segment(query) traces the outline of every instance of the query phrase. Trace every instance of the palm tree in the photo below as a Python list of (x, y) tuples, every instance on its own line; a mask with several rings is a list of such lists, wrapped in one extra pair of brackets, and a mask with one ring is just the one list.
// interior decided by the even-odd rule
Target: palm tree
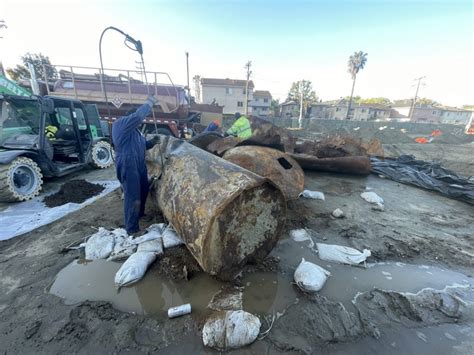
[(348, 109), (346, 116), (346, 119), (348, 119), (349, 114), (353, 97), (354, 89), (355, 85), (356, 77), (359, 71), (359, 70), (363, 69), (367, 61), (367, 54), (362, 51), (357, 51), (359, 52), (354, 52), (354, 54), (350, 56), (348, 63), (348, 71), (351, 75), (353, 82)]

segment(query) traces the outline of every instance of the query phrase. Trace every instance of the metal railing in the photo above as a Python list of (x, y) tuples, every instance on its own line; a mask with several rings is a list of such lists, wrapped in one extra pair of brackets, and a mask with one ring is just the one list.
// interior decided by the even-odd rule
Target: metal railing
[[(69, 96), (70, 94), (59, 93), (50, 90), (50, 85), (59, 80), (71, 80), (75, 99), (80, 99), (77, 89), (77, 82), (97, 81), (100, 85), (101, 97), (105, 101), (104, 85), (111, 83), (118, 83), (125, 84), (120, 78), (125, 78), (128, 86), (128, 99), (130, 103), (134, 103), (132, 88), (132, 84), (146, 85), (143, 81), (134, 77), (138, 74), (140, 76), (147, 75), (147, 79), (150, 75), (154, 78), (153, 82), (148, 81), (149, 85), (153, 86), (155, 95), (158, 96), (158, 87), (163, 88), (167, 91), (167, 96), (175, 97), (175, 101), (174, 108), (169, 112), (175, 112), (179, 107), (179, 93), (169, 74), (165, 72), (145, 71), (129, 69), (104, 68), (104, 71), (97, 67), (59, 65), (58, 65), (42, 64), (43, 72), (43, 77), (48, 95), (65, 96)], [(158, 82), (158, 76), (164, 76), (170, 82), (167, 84)], [(70, 77), (61, 76), (61, 70), (70, 73)], [(52, 73), (57, 74), (57, 77), (49, 77), (48, 73)], [(175, 95), (171, 94), (171, 89), (174, 90)], [(110, 75), (111, 72), (116, 75)]]

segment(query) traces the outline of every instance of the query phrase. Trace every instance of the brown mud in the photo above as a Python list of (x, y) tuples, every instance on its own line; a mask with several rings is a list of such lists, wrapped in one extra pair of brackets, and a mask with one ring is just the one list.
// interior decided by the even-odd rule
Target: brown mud
[[(471, 223), (474, 219), (472, 206), (420, 189), (373, 176), (365, 177), (317, 173), (306, 174), (306, 189), (325, 192), (326, 201), (300, 199), (289, 204), (288, 224), (278, 244), (263, 264), (247, 266), (232, 286), (243, 287), (243, 308), (258, 315), (262, 321), (262, 331), (273, 326), (265, 338), (237, 352), (251, 354), (290, 352), (295, 353), (464, 353), (473, 347), (472, 276), (474, 272), (474, 237)], [(201, 272), (185, 248), (165, 251), (165, 257), (155, 262), (137, 287), (124, 290), (137, 296), (144, 310), (121, 310), (104, 300), (87, 301), (87, 293), (72, 303), (49, 292), (59, 272), (81, 257), (77, 251), (60, 253), (65, 246), (95, 232), (96, 227), (114, 228), (123, 226), (123, 207), (118, 190), (64, 218), (21, 236), (0, 243), (0, 353), (55, 353), (64, 352), (203, 353), (212, 351), (203, 347), (200, 333), (207, 304), (222, 285)], [(366, 269), (322, 262), (306, 243), (297, 243), (289, 237), (289, 230), (305, 227), (312, 237), (312, 241), (370, 249), (373, 256), (367, 260), (373, 267)], [(292, 283), (292, 275), (302, 257), (330, 270), (332, 275), (319, 295), (311, 296), (301, 293)], [(190, 315), (168, 321), (164, 308), (189, 300), (197, 306)], [(359, 195), (368, 189), (377, 193), (385, 200), (385, 212), (375, 211)], [(156, 275), (177, 298), (163, 299), (156, 292)], [(147, 218), (141, 221), (141, 229), (160, 220), (147, 205)], [(330, 213), (337, 208), (343, 209), (346, 218), (332, 219)], [(80, 281), (77, 277), (69, 276), (68, 282), (74, 285)], [(185, 286), (194, 282), (195, 288)]]
[(98, 195), (105, 189), (104, 185), (91, 183), (81, 179), (77, 179), (66, 182), (62, 185), (59, 191), (51, 195), (44, 197), (43, 201), (47, 207), (55, 207), (63, 205), (67, 203), (81, 203), (92, 197)]

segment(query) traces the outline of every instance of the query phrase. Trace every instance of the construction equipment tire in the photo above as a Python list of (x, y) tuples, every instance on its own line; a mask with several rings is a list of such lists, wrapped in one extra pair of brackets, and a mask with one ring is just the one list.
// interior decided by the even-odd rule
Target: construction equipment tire
[(38, 164), (29, 158), (20, 156), (16, 158), (8, 164), (0, 165), (0, 201), (5, 202), (23, 201), (31, 199), (39, 194), (42, 188), (43, 182), (43, 176), (39, 167)]
[(104, 141), (101, 141), (94, 143), (91, 153), (91, 165), (96, 168), (100, 169), (104, 169), (109, 167), (113, 165), (114, 161), (114, 151), (112, 147), (108, 142)]

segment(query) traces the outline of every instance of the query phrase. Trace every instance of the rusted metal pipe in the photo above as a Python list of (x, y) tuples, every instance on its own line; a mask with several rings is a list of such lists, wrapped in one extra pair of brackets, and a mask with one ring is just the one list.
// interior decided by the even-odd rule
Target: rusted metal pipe
[(352, 156), (320, 159), (314, 156), (306, 154), (288, 154), (300, 164), (303, 169), (308, 170), (343, 173), (362, 175), (369, 175), (371, 171), (371, 165), (370, 158), (363, 156)]
[(258, 146), (239, 146), (229, 150), (224, 154), (223, 158), (246, 169), (270, 180), (282, 191), (287, 200), (297, 199), (299, 195), (304, 189), (304, 172), (296, 161), (286, 154), (278, 150), (270, 148)]
[(173, 226), (204, 271), (224, 280), (232, 279), (247, 261), (256, 258), (263, 258), (272, 250), (278, 239), (286, 219), (286, 203), (283, 193), (268, 180), (236, 165), (185, 142), (169, 136), (147, 153), (147, 162), (150, 174), (158, 174), (162, 171), (161, 177), (152, 188), (152, 196), (165, 217)]

